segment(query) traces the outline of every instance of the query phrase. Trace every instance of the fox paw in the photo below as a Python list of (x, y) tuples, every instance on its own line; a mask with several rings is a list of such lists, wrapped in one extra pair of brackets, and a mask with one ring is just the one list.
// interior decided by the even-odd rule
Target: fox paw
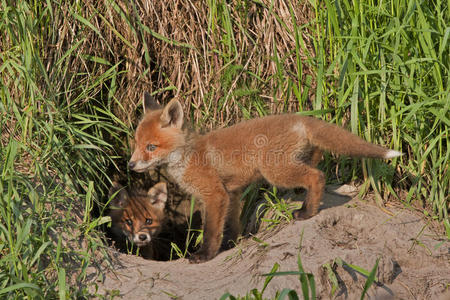
[(202, 263), (207, 261), (213, 258), (213, 256), (207, 254), (206, 252), (202, 251), (197, 251), (196, 253), (192, 254), (189, 258), (189, 262), (195, 264)]
[(310, 218), (316, 214), (312, 214), (307, 211), (303, 209), (298, 209), (300, 210), (295, 210), (292, 214), (294, 219), (297, 220), (305, 220)]

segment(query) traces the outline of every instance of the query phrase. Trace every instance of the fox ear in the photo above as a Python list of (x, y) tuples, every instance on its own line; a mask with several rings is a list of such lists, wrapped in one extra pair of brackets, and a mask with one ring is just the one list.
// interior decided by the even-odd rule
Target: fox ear
[(127, 205), (129, 196), (128, 195), (127, 191), (125, 190), (123, 186), (118, 183), (114, 182), (112, 187), (110, 188), (109, 193), (109, 198), (111, 199), (109, 205), (112, 208), (123, 208)]
[(158, 209), (163, 210), (165, 206), (167, 199), (167, 186), (165, 182), (159, 182), (151, 188), (150, 188), (148, 192), (148, 196), (151, 198), (150, 200), (153, 206)]
[(171, 126), (176, 128), (181, 129), (181, 128), (183, 124), (183, 110), (181, 105), (179, 101), (175, 99), (172, 99), (164, 108), (162, 114), (160, 118), (162, 126), (163, 127)]
[(161, 107), (154, 97), (150, 95), (146, 90), (143, 95), (143, 102), (144, 114), (149, 111), (161, 109)]

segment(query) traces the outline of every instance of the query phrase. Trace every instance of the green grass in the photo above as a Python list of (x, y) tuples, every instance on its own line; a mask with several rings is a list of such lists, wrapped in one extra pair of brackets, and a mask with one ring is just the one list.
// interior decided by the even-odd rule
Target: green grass
[(257, 219), (263, 222), (267, 223), (267, 229), (270, 229), (284, 222), (289, 222), (293, 220), (292, 213), (296, 210), (301, 209), (302, 205), (299, 201), (288, 201), (280, 196), (279, 198), (278, 192), (276, 187), (272, 187), (272, 191), (264, 189), (260, 189), (264, 192), (264, 199), (265, 201), (256, 208)]
[(304, 1), (283, 1), (291, 15), (282, 15), (275, 2), (238, 0), (230, 2), (210, 0), (200, 9), (173, 1), (156, 4), (170, 11), (175, 6), (182, 7), (179, 15), (147, 16), (135, 2), (110, 0), (101, 2), (0, 0), (0, 297), (12, 298), (74, 298), (88, 296), (87, 267), (94, 263), (96, 254), (105, 250), (98, 227), (106, 220), (91, 213), (95, 206), (105, 202), (113, 174), (130, 175), (124, 166), (130, 151), (128, 140), (140, 112), (135, 110), (144, 89), (151, 91), (165, 102), (175, 95), (183, 100), (189, 120), (197, 127), (210, 128), (232, 124), (240, 120), (273, 113), (298, 111), (344, 126), (369, 141), (404, 152), (404, 156), (388, 162), (337, 159), (327, 155), (321, 167), (332, 181), (346, 181), (365, 178), (364, 192), (374, 190), (378, 204), (388, 199), (398, 199), (407, 207), (420, 207), (426, 216), (440, 221), (448, 220), (450, 175), (448, 171), (449, 147), (449, 51), (450, 21), (447, 1), (308, 0), (306, 7)]
[[(84, 53), (77, 53), (77, 42), (69, 49), (54, 49), (58, 36), (58, 20), (62, 12), (43, 3), (20, 1), (14, 6), (2, 0), (0, 28), (2, 44), (0, 56), (1, 63), (0, 122), (2, 133), (0, 177), (0, 295), (7, 298), (69, 298), (88, 295), (87, 285), (77, 284), (87, 280), (87, 269), (94, 261), (94, 253), (100, 253), (107, 258), (97, 227), (102, 224), (102, 218), (92, 218), (91, 211), (95, 201), (99, 201), (109, 184), (109, 178), (105, 167), (113, 163), (115, 148), (121, 141), (116, 138), (127, 129), (99, 99), (108, 99), (108, 94), (97, 89), (118, 74), (111, 68), (104, 72), (90, 73), (71, 69), (70, 62), (73, 56), (80, 56)], [(75, 41), (84, 41), (85, 37), (77, 36)]]
[[(398, 186), (408, 191), (408, 196), (403, 201), (409, 205), (416, 200), (433, 209), (435, 216), (441, 220), (448, 218), (449, 203), (448, 198), (449, 186), (448, 159), (449, 155), (448, 144), (448, 111), (450, 103), (449, 85), (448, 5), (440, 1), (419, 2), (415, 1), (398, 1), (379, 4), (374, 1), (325, 1), (326, 9), (317, 15), (316, 20), (318, 25), (316, 35), (325, 39), (326, 43), (321, 44), (322, 38), (316, 41), (316, 51), (332, 53), (324, 63), (323, 73), (317, 70), (321, 77), (316, 80), (323, 83), (317, 86), (317, 94), (323, 94), (319, 107), (332, 106), (336, 115), (329, 120), (339, 123), (347, 117), (352, 131), (359, 134), (368, 140), (400, 150), (408, 155), (393, 161), (400, 176)], [(367, 162), (364, 166), (364, 172), (380, 199), (390, 194), (397, 196), (391, 185), (391, 181), (383, 182), (387, 185), (383, 189), (374, 174), (374, 164)]]
[[(187, 222), (188, 227), (185, 241), (183, 247), (180, 248), (175, 242), (171, 242), (170, 260), (178, 258), (186, 258), (189, 253), (189, 249), (197, 247), (203, 240), (203, 230), (195, 229), (192, 227), (194, 211), (194, 207), (196, 199), (192, 196), (190, 200), (190, 205), (189, 218)], [(194, 232), (200, 233), (195, 238)]]

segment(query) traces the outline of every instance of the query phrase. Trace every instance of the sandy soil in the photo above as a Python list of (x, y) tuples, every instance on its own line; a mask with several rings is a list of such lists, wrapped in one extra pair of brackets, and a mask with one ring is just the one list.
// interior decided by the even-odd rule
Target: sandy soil
[[(406, 209), (391, 207), (387, 208), (392, 215), (374, 206), (352, 198), (355, 194), (355, 190), (348, 186), (342, 186), (337, 191), (342, 195), (337, 195), (334, 187), (328, 187), (320, 213), (309, 220), (297, 221), (282, 225), (271, 231), (260, 229), (256, 236), (265, 243), (258, 242), (250, 237), (243, 239), (235, 248), (222, 252), (212, 260), (198, 265), (190, 264), (187, 259), (164, 262), (145, 260), (137, 256), (115, 253), (115, 270), (104, 273), (104, 281), (99, 284), (101, 293), (109, 294), (113, 292), (126, 299), (219, 299), (226, 291), (235, 296), (243, 296), (253, 288), (262, 289), (265, 278), (260, 275), (270, 272), (275, 262), (280, 265), (279, 271), (298, 271), (297, 258), (300, 254), (305, 271), (314, 274), (319, 299), (359, 299), (366, 279), (364, 275), (345, 265), (345, 263), (358, 266), (370, 271), (379, 257), (378, 281), (370, 288), (367, 299), (450, 299), (450, 243), (429, 226), (419, 215)], [(276, 292), (286, 288), (295, 289), (300, 296), (301, 290), (298, 275), (275, 276), (264, 292), (264, 298), (273, 298)], [(331, 294), (331, 282), (323, 264), (331, 263), (339, 285), (332, 298)], [(337, 258), (343, 260), (344, 264), (332, 264)], [(300, 245), (302, 232), (304, 236)]]

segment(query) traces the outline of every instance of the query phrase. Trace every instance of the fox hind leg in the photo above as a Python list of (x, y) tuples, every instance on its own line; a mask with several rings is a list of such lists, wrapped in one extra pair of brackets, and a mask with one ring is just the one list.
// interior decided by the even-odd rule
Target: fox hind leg
[[(313, 189), (307, 187), (307, 198), (302, 209), (297, 210), (293, 212), (293, 217), (298, 220), (310, 218), (311, 217), (318, 213), (318, 211), (322, 197), (325, 184), (325, 179), (323, 173), (317, 169), (312, 169), (319, 172), (317, 174), (313, 174), (311, 179), (318, 184), (317, 188)], [(319, 163), (323, 157), (323, 153), (318, 147), (314, 147), (312, 151), (311, 158), (309, 164), (311, 167), (316, 168)]]
[(315, 147), (314, 147), (312, 151), (311, 157), (309, 165), (315, 168), (319, 163), (322, 159), (323, 153), (319, 148)]
[(325, 179), (324, 174), (320, 171), (312, 168), (308, 179), (306, 182), (305, 186), (307, 190), (307, 196), (302, 208), (293, 212), (293, 217), (298, 220), (307, 219), (317, 214), (319, 210), (320, 204), (323, 194), (325, 183)]

